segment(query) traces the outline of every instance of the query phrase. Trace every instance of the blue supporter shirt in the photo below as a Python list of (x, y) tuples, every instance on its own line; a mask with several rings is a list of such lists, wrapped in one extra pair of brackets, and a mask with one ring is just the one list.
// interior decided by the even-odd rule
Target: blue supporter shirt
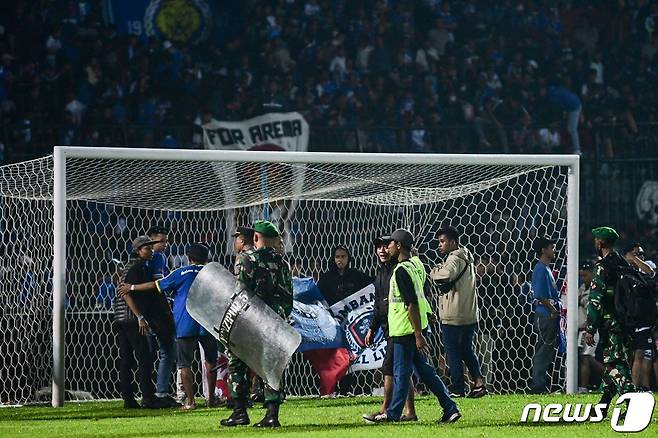
[(203, 336), (210, 334), (197, 322), (191, 317), (186, 308), (186, 301), (190, 288), (198, 273), (203, 267), (203, 265), (189, 265), (178, 268), (165, 277), (155, 282), (157, 288), (162, 293), (173, 295), (174, 301), (172, 310), (174, 318), (177, 338)]
[[(534, 267), (532, 275), (532, 288), (535, 299), (549, 299), (555, 301), (559, 301), (559, 292), (558, 292), (555, 280), (549, 267), (539, 260)], [(535, 310), (537, 313), (541, 313), (545, 315), (550, 315), (550, 311), (545, 306), (538, 302), (537, 301)]]
[(154, 280), (160, 279), (165, 277), (169, 274), (169, 270), (165, 255), (160, 252), (153, 252), (153, 258), (148, 263), (149, 268), (152, 274)]
[(574, 111), (580, 108), (582, 104), (580, 98), (575, 94), (564, 87), (558, 86), (550, 86), (547, 91), (549, 100), (554, 104), (557, 105), (565, 111)]

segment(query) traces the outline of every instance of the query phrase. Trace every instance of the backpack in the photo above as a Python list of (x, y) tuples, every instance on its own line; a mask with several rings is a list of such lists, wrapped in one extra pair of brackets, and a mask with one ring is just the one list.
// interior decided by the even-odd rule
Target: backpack
[(653, 326), (656, 321), (658, 314), (655, 297), (656, 287), (655, 280), (651, 277), (631, 267), (619, 267), (619, 278), (614, 290), (614, 308), (616, 318), (627, 328), (633, 328)]

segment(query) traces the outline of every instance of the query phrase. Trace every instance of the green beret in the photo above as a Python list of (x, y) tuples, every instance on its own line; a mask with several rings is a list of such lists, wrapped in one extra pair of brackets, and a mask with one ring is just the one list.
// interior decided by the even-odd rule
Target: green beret
[(253, 227), (254, 231), (263, 235), (267, 237), (277, 237), (281, 235), (277, 227), (272, 223), (268, 221), (263, 220), (259, 220), (253, 223)]
[(610, 227), (600, 227), (592, 230), (592, 235), (593, 233), (594, 238), (598, 238), (607, 241), (611, 242), (615, 242), (619, 237), (618, 233), (614, 229)]

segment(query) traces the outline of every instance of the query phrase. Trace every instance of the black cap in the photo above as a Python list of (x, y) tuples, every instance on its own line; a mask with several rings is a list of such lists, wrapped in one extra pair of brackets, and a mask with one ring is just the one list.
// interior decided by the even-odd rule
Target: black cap
[(203, 262), (207, 262), (209, 257), (209, 248), (205, 244), (199, 243), (192, 243), (188, 248), (186, 253), (188, 256), (196, 261)]
[(533, 249), (537, 254), (541, 253), (541, 250), (547, 247), (552, 244), (554, 244), (558, 241), (554, 239), (550, 239), (544, 236), (540, 237), (539, 237), (534, 241), (533, 245)]
[(387, 244), (391, 241), (390, 236), (378, 236), (380, 237), (376, 237), (373, 241), (373, 244), (378, 247), (379, 246), (383, 244)]
[(249, 239), (253, 239), (254, 235), (254, 229), (250, 227), (242, 226), (238, 227), (237, 227), (235, 232), (233, 235), (234, 237), (238, 237), (239, 235), (243, 235)]
[(414, 237), (408, 230), (404, 229), (397, 229), (389, 236), (383, 236), (381, 240), (395, 241), (399, 243), (403, 247), (407, 249), (411, 249), (414, 243)]

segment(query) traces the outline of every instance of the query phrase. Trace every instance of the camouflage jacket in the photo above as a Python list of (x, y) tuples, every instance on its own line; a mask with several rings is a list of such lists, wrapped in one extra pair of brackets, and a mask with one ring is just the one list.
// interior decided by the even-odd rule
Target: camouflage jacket
[(586, 329), (588, 333), (594, 334), (601, 327), (605, 324), (609, 326), (614, 325), (614, 291), (619, 275), (618, 271), (620, 266), (628, 266), (628, 263), (614, 250), (604, 258), (597, 262), (590, 290), (587, 308), (587, 318)]
[(255, 248), (248, 248), (250, 249), (243, 250), (238, 253), (235, 258), (235, 261), (233, 267), (233, 274), (237, 276), (239, 275), (241, 267), (244, 263), (244, 259), (248, 258), (249, 256), (255, 252)]
[(238, 279), (263, 300), (267, 305), (284, 318), (288, 317), (292, 311), (293, 299), (292, 278), (290, 268), (280, 255), (271, 248), (261, 248), (257, 250), (245, 252), (243, 257), (238, 257), (236, 264)]

